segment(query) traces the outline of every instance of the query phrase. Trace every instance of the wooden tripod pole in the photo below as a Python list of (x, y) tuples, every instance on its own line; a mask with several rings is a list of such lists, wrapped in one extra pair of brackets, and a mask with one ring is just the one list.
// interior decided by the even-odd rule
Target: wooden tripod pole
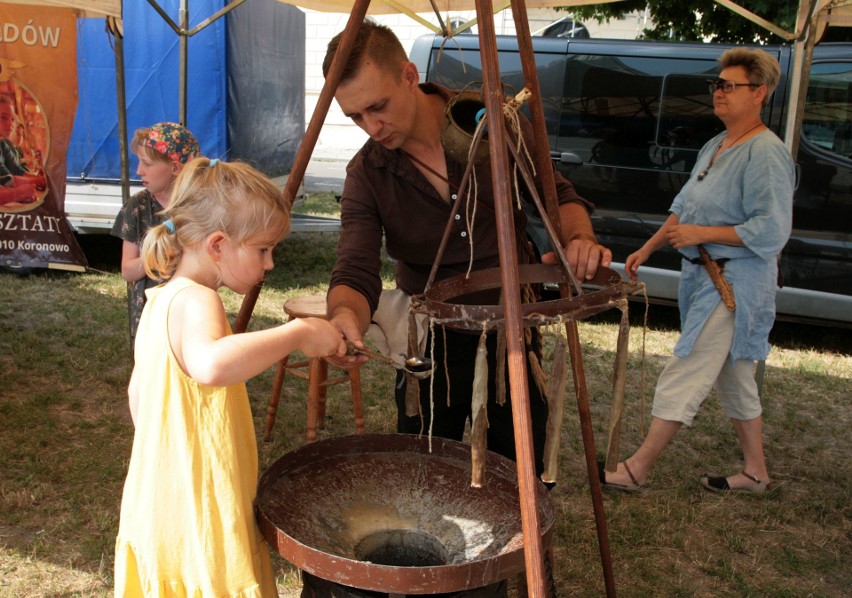
[[(614, 598), (616, 594), (602, 493), (597, 471), (596, 456), (588, 396), (585, 380), (577, 321), (571, 318), (566, 324), (566, 329), (585, 455), (605, 585), (607, 597)], [(537, 69), (535, 64), (525, 0), (513, 0), (512, 8), (525, 82), (534, 95), (529, 105), (535, 140), (535, 157), (545, 196), (546, 215), (559, 236), (563, 235), (559, 216), (554, 173), (550, 160), (550, 150), (542, 103)], [(565, 284), (562, 289), (563, 297), (571, 292)]]
[(502, 112), (503, 96), (500, 82), (496, 42), (491, 6), (486, 0), (475, 0), (480, 33), (480, 47), (483, 75), (483, 93), (486, 109), (496, 217), (499, 256), (503, 294), (505, 326), (519, 486), (522, 530), (523, 534), (527, 584), (531, 596), (542, 597), (548, 596), (536, 487), (538, 481), (535, 474), (529, 392), (524, 350), (518, 269), (518, 256), (512, 211), (512, 203), (505, 130)]
[[(295, 158), (294, 163), (284, 188), (283, 195), (291, 202), (296, 195), (304, 177), (305, 172), (333, 98), (342, 77), (343, 70), (348, 60), (358, 31), (366, 15), (371, 0), (355, 0), (354, 6), (342, 36), (312, 116)], [(234, 333), (240, 333), (246, 330), (263, 284), (261, 280), (243, 299), (234, 328)]]

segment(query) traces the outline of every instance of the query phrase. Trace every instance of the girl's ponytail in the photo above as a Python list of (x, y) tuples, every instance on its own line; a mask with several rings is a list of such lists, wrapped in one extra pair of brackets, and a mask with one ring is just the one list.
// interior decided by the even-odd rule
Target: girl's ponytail
[(150, 229), (144, 238), (141, 250), (141, 255), (144, 269), (148, 278), (165, 280), (171, 277), (178, 265), (181, 257), (182, 251), (178, 236), (179, 232), (174, 222), (170, 219), (161, 224)]

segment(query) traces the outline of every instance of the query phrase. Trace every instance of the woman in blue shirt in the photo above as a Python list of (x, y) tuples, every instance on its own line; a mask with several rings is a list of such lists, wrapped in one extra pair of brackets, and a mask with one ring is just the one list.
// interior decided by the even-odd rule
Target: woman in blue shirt
[[(786, 146), (761, 122), (761, 111), (778, 83), (780, 72), (777, 60), (763, 51), (739, 48), (726, 51), (720, 58), (721, 76), (710, 84), (715, 112), (727, 129), (706, 144), (700, 152), (689, 181), (675, 199), (664, 225), (636, 252), (627, 257), (624, 270), (635, 281), (639, 267), (655, 251), (670, 244), (683, 256), (679, 295), (682, 334), (656, 386), (649, 431), (640, 448), (611, 472), (600, 469), (601, 482), (613, 488), (632, 492), (641, 486), (652, 466), (682, 425), (689, 425), (714, 384), (724, 412), (730, 417), (745, 458), (741, 472), (729, 477), (702, 476), (701, 483), (708, 490), (722, 492), (737, 490), (761, 493), (771, 484), (763, 451), (761, 406), (753, 371), (755, 362), (766, 358), (769, 351), (768, 336), (774, 321), (777, 283), (777, 259), (791, 232), (794, 165)], [(701, 246), (722, 270), (722, 281), (714, 283), (698, 251)], [(727, 281), (733, 296), (726, 303), (716, 285)]]

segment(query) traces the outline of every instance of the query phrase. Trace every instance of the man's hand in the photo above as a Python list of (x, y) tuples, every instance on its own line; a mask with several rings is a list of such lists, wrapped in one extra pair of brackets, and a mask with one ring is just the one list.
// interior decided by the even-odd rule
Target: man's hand
[[(569, 242), (563, 250), (568, 263), (573, 269), (578, 280), (589, 280), (594, 277), (599, 267), (609, 267), (612, 259), (612, 252), (604, 246), (597, 243), (595, 239), (589, 235), (580, 235)], [(557, 259), (553, 252), (548, 252), (542, 256), (542, 264), (557, 264)]]
[[(345, 340), (351, 341), (356, 348), (362, 349), (366, 348), (363, 342), (363, 337), (359, 320), (354, 311), (343, 308), (338, 308), (333, 317), (329, 320), (330, 324), (336, 327), (342, 334)], [(363, 354), (347, 355), (340, 356), (331, 356), (326, 359), (338, 366), (350, 366), (361, 363), (365, 363), (369, 358)]]

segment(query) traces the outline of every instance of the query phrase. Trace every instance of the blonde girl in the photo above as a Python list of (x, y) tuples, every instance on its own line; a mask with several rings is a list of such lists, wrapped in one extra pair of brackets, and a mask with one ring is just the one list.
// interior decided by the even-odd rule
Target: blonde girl
[(255, 522), (253, 511), (258, 472), (256, 436), (244, 382), (297, 349), (311, 357), (346, 353), (342, 335), (322, 319), (302, 318), (271, 329), (232, 335), (217, 289), (224, 286), (244, 295), (273, 267), (272, 251), (289, 231), (288, 207), (276, 187), (258, 172), (244, 164), (200, 158), (189, 162), (177, 178), (166, 221), (150, 230), (141, 248), (146, 273), (168, 281), (149, 291), (136, 339), (136, 361), (129, 388), (130, 407), (136, 430), (123, 496), (116, 548), (115, 596), (169, 595), (182, 596), (277, 596), (269, 555)]

